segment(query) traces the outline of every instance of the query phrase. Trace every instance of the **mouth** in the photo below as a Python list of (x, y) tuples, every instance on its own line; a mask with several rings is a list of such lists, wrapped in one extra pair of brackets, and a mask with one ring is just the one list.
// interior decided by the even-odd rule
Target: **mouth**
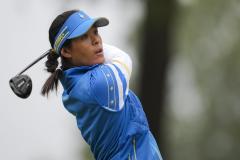
[(100, 55), (104, 54), (103, 53), (103, 49), (101, 48), (97, 50), (96, 50), (95, 54)]

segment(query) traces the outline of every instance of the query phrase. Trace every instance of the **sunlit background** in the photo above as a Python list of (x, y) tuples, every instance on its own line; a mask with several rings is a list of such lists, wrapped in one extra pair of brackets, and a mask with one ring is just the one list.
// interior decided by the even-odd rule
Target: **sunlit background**
[(1, 36), (0, 36), (1, 56), (0, 69), (1, 73), (0, 86), (0, 160), (89, 160), (93, 159), (89, 148), (82, 138), (74, 117), (64, 109), (61, 99), (62, 89), (60, 85), (58, 93), (53, 93), (47, 98), (41, 96), (40, 91), (43, 84), (49, 75), (44, 70), (45, 58), (25, 73), (33, 79), (33, 90), (31, 96), (27, 99), (21, 99), (15, 96), (8, 84), (9, 79), (44, 52), (50, 48), (48, 40), (48, 30), (51, 23), (56, 16), (67, 10), (76, 9), (82, 9), (93, 17), (104, 16), (110, 20), (110, 25), (99, 29), (104, 42), (115, 45), (130, 54), (133, 61), (133, 73), (131, 81), (131, 87), (141, 99), (150, 124), (151, 129), (158, 143), (164, 159), (171, 160), (234, 160), (240, 158), (240, 76), (239, 72), (240, 62), (240, 36), (239, 32), (240, 24), (240, 0), (234, 0), (90, 0), (0, 0)]

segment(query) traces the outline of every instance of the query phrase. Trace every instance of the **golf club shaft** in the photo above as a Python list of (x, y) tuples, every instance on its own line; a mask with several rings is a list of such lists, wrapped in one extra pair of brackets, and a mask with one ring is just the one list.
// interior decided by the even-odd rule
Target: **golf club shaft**
[(17, 74), (20, 75), (25, 72), (25, 71), (31, 67), (36, 63), (42, 59), (49, 54), (49, 50), (44, 53), (34, 61), (25, 68), (19, 73)]

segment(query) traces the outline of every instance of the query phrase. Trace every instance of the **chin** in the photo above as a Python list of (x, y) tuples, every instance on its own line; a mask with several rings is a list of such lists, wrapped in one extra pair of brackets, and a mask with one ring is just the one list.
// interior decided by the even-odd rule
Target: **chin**
[(103, 57), (99, 57), (96, 61), (95, 65), (96, 64), (103, 64), (105, 60), (105, 58)]

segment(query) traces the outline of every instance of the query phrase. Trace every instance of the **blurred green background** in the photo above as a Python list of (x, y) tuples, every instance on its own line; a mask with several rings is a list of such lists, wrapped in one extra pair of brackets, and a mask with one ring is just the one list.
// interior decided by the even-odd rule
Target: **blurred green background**
[[(133, 71), (133, 76), (131, 80), (131, 87), (140, 98), (148, 118), (151, 129), (158, 142), (160, 150), (164, 159), (169, 160), (224, 160), (222, 159), (237, 160), (240, 156), (240, 76), (239, 72), (240, 62), (240, 45), (238, 44), (240, 39), (239, 31), (240, 25), (240, 0), (234, 0), (133, 0), (129, 1), (123, 0), (92, 0), (88, 1), (74, 0), (62, 0), (60, 1), (51, 1), (51, 3), (58, 3), (57, 9), (51, 13), (52, 18), (64, 10), (76, 8), (88, 10), (96, 10), (96, 12), (90, 11), (97, 16), (102, 15), (108, 17), (112, 20), (112, 29), (109, 25), (109, 30), (102, 31), (102, 36), (106, 37), (106, 41), (111, 43), (113, 39), (113, 44), (128, 52), (132, 57), (134, 66)], [(88, 146), (81, 140), (81, 146), (78, 147), (78, 140), (80, 136), (76, 136), (74, 152), (68, 154), (76, 154), (75, 158), (90, 160), (93, 159)], [(75, 125), (74, 119), (70, 116), (68, 125)], [(4, 154), (11, 151), (5, 149), (0, 155), (4, 160)], [(8, 134), (1, 129), (2, 139)], [(73, 134), (81, 134), (74, 127)], [(1, 99), (5, 98), (5, 94), (1, 91)], [(29, 1), (25, 0), (23, 3), (27, 6)], [(2, 105), (9, 105), (8, 102), (2, 102)], [(46, 32), (49, 25), (44, 25)], [(51, 160), (58, 159), (52, 155)], [(13, 64), (10, 68), (18, 68)], [(131, 29), (126, 29), (131, 23)], [(118, 32), (122, 33), (126, 36), (121, 36)], [(6, 87), (2, 90), (11, 90)], [(28, 154), (28, 152), (20, 153), (17, 154)], [(111, 13), (116, 15), (117, 21), (115, 18)], [(8, 45), (13, 41), (8, 40)], [(38, 20), (43, 22), (45, 18)], [(108, 36), (114, 33), (114, 37)], [(129, 21), (124, 23), (125, 18)], [(0, 145), (0, 149), (5, 147)], [(51, 19), (47, 21), (50, 24)], [(14, 97), (11, 93), (11, 99)], [(17, 104), (21, 105), (22, 101)], [(100, 3), (102, 7), (98, 7)], [(36, 96), (40, 96), (38, 92)], [(40, 135), (44, 136), (44, 132)], [(8, 154), (8, 158), (12, 156)], [(109, 8), (105, 6), (112, 6)]]
[[(149, 0), (147, 8), (152, 15), (153, 23), (157, 23), (166, 33), (160, 33), (159, 36), (166, 36), (164, 46), (153, 43), (151, 47), (151, 42), (147, 48), (155, 48), (157, 54), (169, 54), (168, 56), (164, 56), (168, 64), (166, 65), (158, 65), (159, 69), (154, 69), (156, 73), (148, 73), (149, 79), (144, 82), (149, 82), (156, 78), (157, 71), (162, 71), (165, 66), (165, 71), (157, 81), (153, 80), (156, 86), (165, 90), (160, 101), (157, 106), (144, 106), (145, 108), (150, 107), (149, 112), (149, 116), (157, 110), (160, 120), (158, 130), (154, 131), (158, 134), (159, 143), (164, 159), (183, 159), (181, 160), (192, 159), (196, 160), (205, 159), (211, 160), (230, 159), (239, 159), (240, 155), (240, 101), (239, 97), (240, 93), (240, 85), (239, 68), (240, 64), (239, 53), (240, 49), (239, 47), (240, 7), (240, 1), (234, 0), (209, 0), (202, 1), (198, 0), (160, 1)], [(148, 64), (149, 68), (153, 67), (154, 57), (158, 59), (159, 55), (152, 56), (152, 52), (145, 52), (146, 56), (150, 56)], [(145, 92), (149, 84), (144, 84), (147, 86), (142, 90), (146, 94), (156, 94), (153, 96), (157, 99), (159, 91), (155, 91), (153, 86), (151, 89), (155, 93)], [(151, 36), (146, 41), (156, 41), (162, 38)], [(167, 79), (161, 85), (157, 84), (161, 78)], [(154, 107), (163, 107), (159, 111)], [(149, 30), (157, 33), (157, 29)], [(147, 104), (153, 104), (153, 102), (144, 102)], [(163, 18), (165, 12), (166, 19)], [(165, 25), (171, 29), (166, 29)], [(153, 127), (156, 122), (152, 122)], [(146, 76), (143, 73), (142, 77)]]

